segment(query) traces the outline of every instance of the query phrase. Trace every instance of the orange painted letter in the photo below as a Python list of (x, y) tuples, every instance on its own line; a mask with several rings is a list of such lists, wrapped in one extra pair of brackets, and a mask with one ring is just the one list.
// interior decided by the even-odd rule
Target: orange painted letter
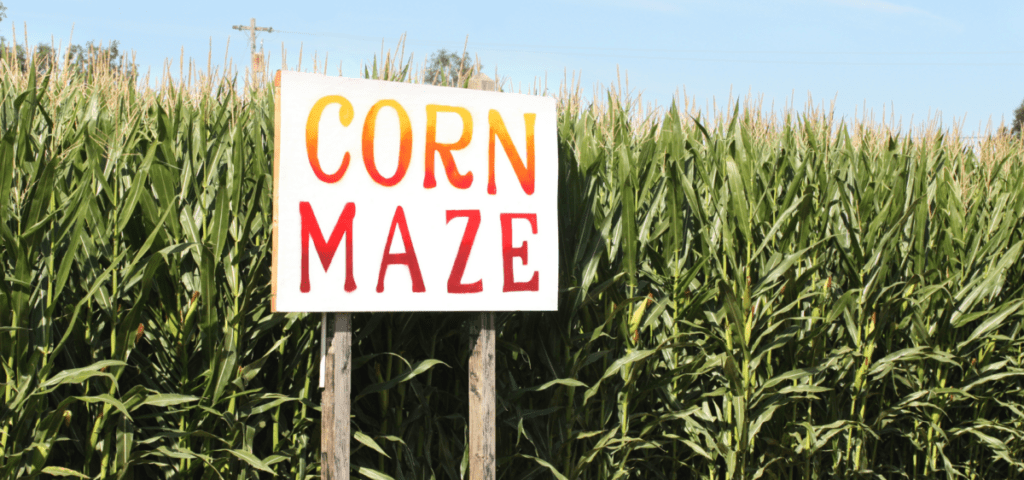
[(334, 183), (340, 180), (347, 170), (350, 160), (350, 152), (345, 152), (342, 162), (338, 170), (332, 174), (326, 174), (321, 168), (318, 156), (318, 142), (319, 126), (322, 113), (326, 106), (335, 103), (339, 104), (339, 121), (344, 126), (348, 126), (352, 121), (354, 114), (353, 106), (346, 98), (336, 95), (329, 95), (322, 98), (315, 103), (308, 116), (306, 127), (306, 145), (308, 158), (314, 173), (318, 179), (326, 183)]
[[(365, 122), (362, 135), (362, 150), (364, 163), (371, 178), (379, 184), (385, 186), (393, 186), (402, 180), (410, 164), (412, 140), (411, 122), (404, 108), (395, 100), (387, 99), (376, 102), (368, 112)], [(394, 175), (388, 178), (383, 177), (377, 169), (374, 158), (374, 140), (377, 114), (384, 107), (392, 107), (398, 115), (400, 130), (400, 145), (398, 166)]]
[(534, 193), (535, 183), (534, 127), (537, 114), (531, 113), (524, 114), (526, 133), (526, 164), (524, 165), (520, 156), (513, 143), (502, 119), (498, 112), (492, 109), (488, 113), (489, 131), (489, 177), (487, 190), (489, 194), (496, 194), (495, 171), (495, 137), (499, 139), (508, 158), (525, 193), (530, 196)]
[[(465, 148), (470, 142), (473, 130), (473, 125), (470, 113), (467, 109), (459, 107), (430, 104), (426, 106), (427, 120), (424, 188), (432, 188), (436, 186), (434, 171), (435, 163), (435, 152), (440, 155), (445, 171), (450, 183), (457, 188), (464, 189), (471, 187), (473, 177), (472, 172), (468, 172), (464, 175), (459, 173), (452, 154), (452, 150), (459, 150)], [(436, 142), (437, 118), (438, 112), (455, 113), (460, 116), (463, 126), (461, 136), (457, 142), (448, 144)]]

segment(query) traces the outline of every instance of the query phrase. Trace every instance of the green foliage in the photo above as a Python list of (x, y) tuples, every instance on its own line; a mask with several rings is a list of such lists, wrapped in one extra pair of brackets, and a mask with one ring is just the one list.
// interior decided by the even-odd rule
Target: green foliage
[(226, 82), (193, 104), (185, 92), (168, 89), (162, 102), (127, 83), (102, 83), (85, 74), (39, 77), (30, 69), (27, 78), (5, 73), (0, 83), (1, 176), (0, 257), (5, 276), (0, 286), (0, 354), (4, 369), (4, 400), (0, 412), (0, 478), (33, 478), (53, 466), (100, 479), (125, 476), (198, 477), (271, 470), (292, 478), (315, 474), (317, 407), (313, 402), (318, 345), (317, 318), (268, 314), (271, 137), (273, 130), (273, 100), (269, 95), (245, 104)]
[[(1024, 302), (1024, 196), (1018, 187), (1024, 179), (1022, 152), (1011, 149), (998, 165), (982, 165), (973, 151), (948, 143), (940, 134), (917, 140), (829, 124), (827, 117), (788, 119), (780, 125), (758, 123), (756, 114), (736, 114), (713, 129), (672, 109), (660, 123), (629, 130), (624, 108), (612, 98), (605, 114), (562, 115), (561, 140), (588, 178), (586, 194), (561, 212), (560, 219), (574, 218), (571, 212), (589, 211), (594, 223), (588, 241), (571, 232), (561, 254), (579, 262), (562, 268), (569, 276), (565, 329), (564, 376), (590, 385), (589, 390), (540, 403), (565, 406), (564, 422), (548, 421), (535, 437), (540, 455), (570, 478), (605, 478), (623, 474), (638, 478), (732, 478), (935, 477), (1009, 478), (1022, 473), (1021, 319)], [(654, 302), (639, 322), (628, 320), (646, 305), (645, 295)]]
[(470, 77), (475, 68), (479, 68), (465, 51), (461, 56), (457, 53), (442, 48), (432, 54), (428, 59), (424, 74), (423, 83), (437, 85), (463, 85)]
[[(123, 68), (128, 68), (130, 73), (129, 79), (133, 80), (137, 76), (134, 66), (123, 57), (123, 53), (119, 51), (119, 43), (116, 39), (105, 45), (90, 41), (83, 45), (71, 45), (66, 53), (68, 66), (75, 72), (88, 72), (103, 68), (114, 71), (119, 71)], [(44, 56), (49, 50), (41, 54), (37, 53), (37, 56)], [(42, 45), (36, 48), (46, 47)]]
[(133, 82), (137, 80), (137, 67), (125, 58), (124, 53), (119, 51), (119, 42), (115, 40), (106, 45), (91, 40), (84, 45), (72, 44), (66, 50), (58, 52), (52, 45), (41, 43), (29, 51), (21, 44), (8, 44), (5, 37), (0, 36), (0, 56), (10, 67), (26, 74), (34, 61), (35, 72), (39, 75), (46, 75), (56, 73), (60, 70), (65, 69), (72, 73), (94, 76), (116, 72), (118, 79)]
[[(995, 160), (940, 135), (911, 139), (864, 126), (834, 126), (825, 115), (790, 116), (782, 123), (765, 123), (756, 113), (738, 112), (713, 122), (672, 109), (661, 119), (634, 120), (634, 108), (610, 93), (607, 102), (581, 109), (564, 97), (559, 113), (560, 306), (558, 312), (498, 315), (498, 471), (501, 478), (1020, 478), (1024, 464), (1024, 343), (1021, 338), (1024, 291), (1024, 160), (1016, 142), (1003, 146)], [(42, 77), (0, 64), (0, 353), (4, 373), (0, 409), (0, 477), (175, 478), (306, 478), (319, 476), (319, 316), (269, 313), (273, 92), (235, 92), (232, 81), (152, 90), (81, 74)], [(466, 466), (468, 315), (452, 313), (408, 314), (355, 314), (353, 340), (353, 472), (367, 478), (463, 478)], [(385, 76), (396, 79), (406, 68), (383, 60)]]
[(1024, 101), (1022, 101), (1021, 105), (1014, 110), (1011, 131), (1011, 135), (1020, 135), (1021, 131), (1024, 126)]

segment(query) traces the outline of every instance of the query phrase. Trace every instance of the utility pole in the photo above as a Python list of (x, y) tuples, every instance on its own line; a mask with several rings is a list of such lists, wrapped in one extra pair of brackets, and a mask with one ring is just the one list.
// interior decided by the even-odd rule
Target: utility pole
[(241, 31), (249, 30), (249, 40), (251, 51), (254, 55), (256, 52), (256, 32), (261, 31), (270, 33), (274, 31), (272, 27), (257, 27), (256, 24), (255, 18), (251, 18), (249, 26), (240, 25), (236, 25), (231, 28)]
[(263, 72), (263, 64), (262, 51), (258, 55), (256, 49), (256, 36), (259, 31), (273, 33), (273, 27), (257, 27), (256, 24), (255, 18), (251, 18), (249, 26), (241, 25), (236, 25), (231, 28), (241, 31), (248, 31), (249, 41), (251, 52), (251, 67), (254, 80), (256, 78), (256, 72)]

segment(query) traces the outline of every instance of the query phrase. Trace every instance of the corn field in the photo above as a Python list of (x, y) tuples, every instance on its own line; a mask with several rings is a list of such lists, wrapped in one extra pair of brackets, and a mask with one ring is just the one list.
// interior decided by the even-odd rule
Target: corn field
[[(614, 87), (592, 102), (570, 88), (559, 95), (560, 310), (498, 315), (498, 476), (505, 479), (1024, 478), (1024, 152), (1019, 139), (998, 136), (970, 145), (941, 129), (902, 133), (882, 123), (837, 121), (825, 110), (790, 111), (778, 119), (739, 104), (724, 112), (700, 112), (685, 102), (654, 115)], [(0, 411), (0, 478), (315, 478), (320, 476), (320, 315), (273, 314), (269, 308), (273, 87), (262, 82), (239, 88), (230, 76), (205, 73), (151, 87), (112, 72), (39, 72), (0, 61), (0, 359), (4, 370)], [(353, 479), (466, 478), (468, 325), (474, 317), (456, 313), (380, 314), (353, 316)], [(364, 70), (366, 77), (415, 82), (406, 65), (390, 56)]]

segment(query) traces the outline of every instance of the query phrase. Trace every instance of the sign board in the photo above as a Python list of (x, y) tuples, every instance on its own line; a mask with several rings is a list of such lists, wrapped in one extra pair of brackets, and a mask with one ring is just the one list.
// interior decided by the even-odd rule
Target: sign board
[(557, 155), (555, 102), (551, 98), (281, 71), (275, 144), (272, 309), (280, 312), (439, 311), (501, 311), (556, 310), (558, 282)]

